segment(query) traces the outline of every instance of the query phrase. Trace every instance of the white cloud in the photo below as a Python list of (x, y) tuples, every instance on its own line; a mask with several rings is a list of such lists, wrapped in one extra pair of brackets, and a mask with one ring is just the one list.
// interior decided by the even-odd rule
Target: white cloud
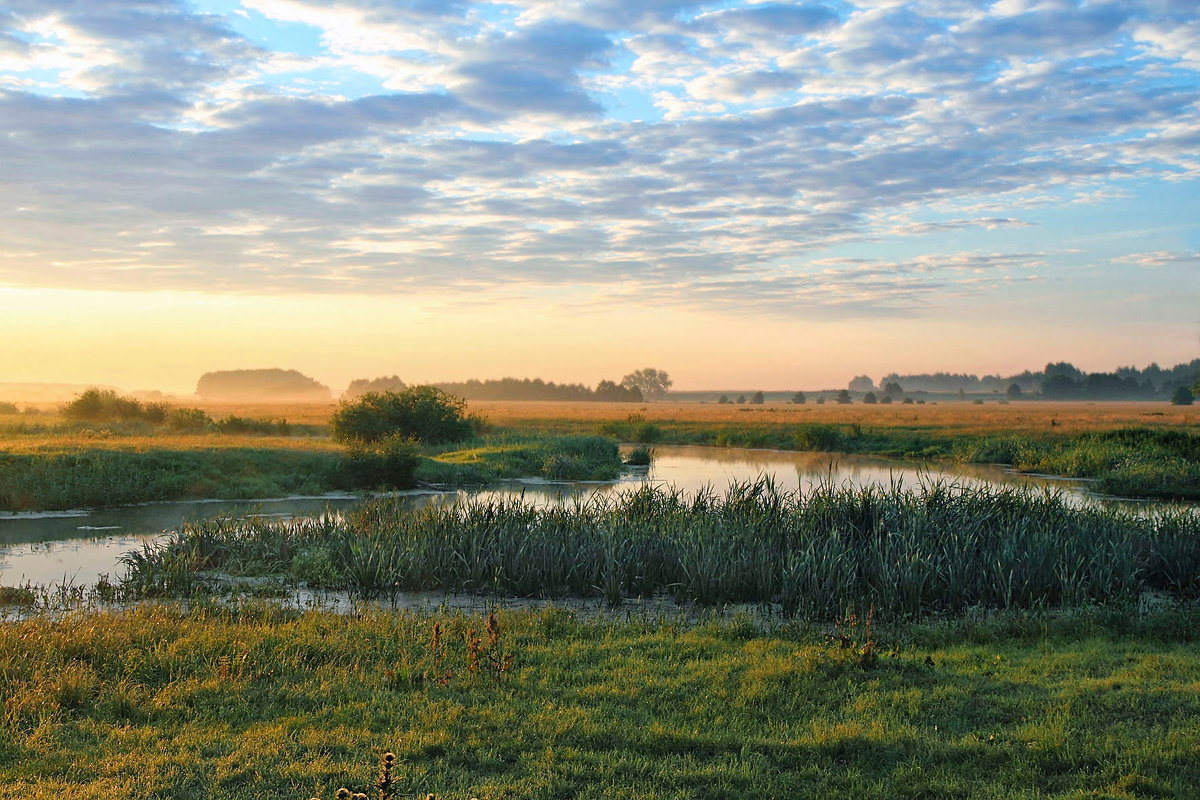
[[(688, 305), (810, 309), (821, 303), (863, 313), (912, 307), (1036, 265), (1049, 272), (1064, 253), (962, 256), (950, 236), (1018, 233), (1033, 225), (1019, 210), (1124, 197), (1124, 178), (1162, 182), (1200, 177), (1200, 83), (1195, 56), (1197, 29), (1185, 2), (1102, 3), (936, 0), (827, 4), (522, 0), (518, 3), (357, 0), (246, 0), (251, 14), (313, 28), (320, 50), (250, 43), (238, 33), (243, 18), (205, 16), (174, 0), (16, 0), (0, 16), (0, 182), (8, 204), (0, 213), (0, 249), (13, 253), (0, 274), (10, 284), (293, 291), (386, 291), (400, 287), (629, 284)], [(862, 264), (817, 260), (830, 248), (915, 240), (933, 255)]]

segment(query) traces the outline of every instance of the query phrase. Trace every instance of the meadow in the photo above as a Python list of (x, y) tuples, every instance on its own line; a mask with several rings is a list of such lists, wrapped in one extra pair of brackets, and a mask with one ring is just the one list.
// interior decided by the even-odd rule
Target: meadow
[(811, 797), (852, 800), (863, 798), (1186, 798), (1200, 782), (1200, 665), (1196, 609), (1166, 609), (1134, 617), (1097, 610), (1061, 615), (1023, 612), (892, 628), (847, 620), (839, 626), (763, 625), (744, 617), (691, 624), (672, 618), (584, 618), (560, 609), (473, 615), (362, 612), (349, 616), (249, 604), (231, 608), (198, 604), (36, 617), (0, 625), (0, 796), (33, 800), (98, 799), (330, 800), (341, 786), (373, 796), (381, 754), (397, 754), (391, 796), (536, 800), (621, 797), (642, 800)]
[[(0, 603), (21, 604), (0, 627), (0, 798), (333, 798), (341, 786), (374, 795), (381, 753), (397, 754), (391, 797), (500, 798), (925, 798), (1185, 798), (1200, 784), (1200, 650), (1200, 517), (1188, 510), (1076, 507), (1054, 494), (938, 483), (911, 490), (825, 488), (792, 496), (762, 481), (689, 497), (655, 488), (548, 508), (494, 498), (406, 513), (398, 501), (378, 500), (344, 516), (305, 520), (209, 519), (184, 526), (173, 538), (128, 556), (129, 577), (90, 592), (122, 606), (60, 607), (50, 593), (9, 588)], [(477, 441), (423, 447), (414, 474), (429, 482), (462, 483), (553, 469), (612, 468), (615, 440), (834, 450), (1052, 466), (1063, 474), (1162, 462), (1175, 480), (1191, 481), (1196, 411), (1157, 404), (1063, 404), (738, 407), (683, 404), (474, 404), (491, 425)], [(162, 493), (270, 492), (341, 485), (354, 454), (323, 435), (332, 408), (225, 407), (218, 415), (288, 422), (292, 436), (88, 425), (45, 414), (0, 416), (0, 503), (102, 504), (159, 486)], [(295, 600), (258, 601), (212, 588), (219, 577), (242, 578), (268, 595), (301, 584), (384, 598), (408, 590), (473, 593), (502, 605), (504, 596), (588, 598), (572, 606), (481, 614), (381, 611), (363, 602), (350, 614), (298, 608)], [(388, 465), (362, 453), (360, 477)], [(667, 604), (639, 606), (638, 597), (670, 598)], [(189, 483), (210, 469), (212, 484)]]
[[(328, 423), (337, 405), (202, 405), (199, 409), (215, 420), (240, 422), (211, 430), (183, 432), (139, 422), (96, 423), (69, 419), (49, 405), (36, 414), (0, 414), (0, 508), (19, 510), (66, 508), (166, 499), (267, 497), (418, 483), (445, 485), (485, 483), (506, 477), (537, 476), (554, 479), (602, 479), (614, 477), (621, 467), (612, 452), (574, 437), (600, 436), (621, 441), (875, 454), (906, 458), (1007, 464), (1019, 470), (1096, 480), (1095, 490), (1115, 496), (1200, 500), (1200, 408), (1153, 403), (1048, 403), (1020, 402), (865, 405), (827, 404), (747, 406), (670, 403), (636, 404), (612, 403), (479, 402), (468, 409), (487, 420), (482, 438), (451, 447), (425, 448), (396, 476), (377, 464), (347, 469), (346, 451), (328, 439)], [(288, 436), (274, 432), (283, 422)]]
[[(141, 421), (75, 421), (50, 408), (38, 413), (0, 415), (0, 510), (41, 510), (107, 506), (159, 500), (192, 499), (249, 499), (411, 487), (417, 485), (471, 485), (518, 477), (583, 480), (613, 480), (624, 468), (615, 442), (592, 434), (577, 435), (491, 431), (470, 441), (436, 446), (404, 445), (392, 448), (348, 446), (333, 441), (328, 434), (329, 416), (335, 407), (289, 407), (220, 406), (203, 409), (219, 422), (204, 429), (182, 431)], [(295, 411), (302, 425), (280, 415), (281, 411)]]

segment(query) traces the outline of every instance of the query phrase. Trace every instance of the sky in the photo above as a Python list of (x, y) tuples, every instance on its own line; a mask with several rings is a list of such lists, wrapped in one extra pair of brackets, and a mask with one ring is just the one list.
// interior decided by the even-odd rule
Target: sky
[(702, 2), (695, 0), (0, 0), (0, 381), (78, 382), (188, 392), (206, 370), (280, 366), (299, 369), (340, 391), (351, 379), (396, 374), (411, 382), (514, 376), (593, 384), (649, 365), (669, 371), (678, 388), (842, 387), (853, 375), (937, 371), (1010, 374), (1066, 359), (1089, 371), (1180, 362), (1200, 356), (1200, 20), (1196, 0), (854, 0), (850, 2)]

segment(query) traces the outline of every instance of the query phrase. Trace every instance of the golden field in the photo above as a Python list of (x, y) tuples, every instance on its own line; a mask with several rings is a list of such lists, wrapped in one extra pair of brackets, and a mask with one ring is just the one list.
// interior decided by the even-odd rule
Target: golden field
[(1149, 426), (1200, 426), (1200, 406), (1175, 406), (1159, 401), (1099, 403), (1021, 401), (1003, 405), (994, 401), (978, 405), (970, 401), (909, 404), (769, 404), (758, 406), (663, 402), (637, 404), (585, 402), (576, 403), (491, 401), (470, 403), (471, 410), (486, 417), (494, 426), (514, 427), (553, 421), (596, 422), (627, 419), (630, 414), (640, 414), (649, 422), (712, 424), (790, 425), (812, 423), (835, 424), (858, 423), (865, 427), (969, 433), (1073, 432)]
[[(947, 401), (923, 404), (809, 404), (724, 405), (691, 402), (627, 403), (523, 401), (475, 401), (468, 408), (496, 427), (581, 431), (608, 421), (623, 421), (636, 414), (650, 422), (692, 426), (765, 426), (809, 424), (857, 424), (870, 429), (956, 434), (1033, 433), (1072, 433), (1131, 427), (1200, 427), (1200, 405), (1174, 406), (1162, 401), (1116, 402), (1057, 402), (1023, 401), (1008, 403)], [(0, 452), (45, 452), (88, 449), (144, 450), (149, 449), (218, 449), (244, 447), (320, 450), (334, 447), (325, 437), (161, 433), (142, 435), (123, 435), (98, 422), (83, 432), (36, 432), (59, 426), (67, 421), (52, 412), (33, 416), (0, 414)], [(236, 416), (258, 419), (284, 419), (293, 426), (324, 426), (338, 404), (197, 404), (213, 418)], [(47, 405), (43, 412), (51, 412), (54, 406)]]

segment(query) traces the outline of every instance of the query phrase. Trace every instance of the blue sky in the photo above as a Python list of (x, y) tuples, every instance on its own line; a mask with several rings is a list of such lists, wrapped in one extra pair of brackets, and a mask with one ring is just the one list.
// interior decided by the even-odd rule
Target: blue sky
[[(1200, 22), (1195, 0), (859, 0), (855, 2), (697, 2), (693, 0), (205, 0), (0, 0), (0, 285), (10, 303), (23, 305), (21, 292), (92, 292), (110, 306), (150, 294), (271, 299), (323, 297), (337, 315), (358, 315), (364, 302), (396, 297), (413, 322), (437, 317), (494, 326), (507, 315), (544, 314), (563, 340), (586, 345), (596, 325), (634, 324), (652, 328), (691, 386), (754, 380), (786, 385), (801, 371), (832, 382), (835, 367), (870, 369), (876, 356), (828, 347), (824, 355), (718, 368), (687, 355), (695, 330), (745, 327), (840, 341), (850, 325), (878, 336), (916, 335), (916, 324), (938, 322), (938, 331), (977, 331), (981, 322), (1010, 326), (1022, 340), (990, 335), (970, 347), (933, 341), (887, 353), (879, 371), (936, 368), (996, 371), (1070, 357), (1094, 369), (1195, 357), (1200, 327)], [(586, 380), (592, 368), (494, 359), (455, 367)], [(25, 378), (65, 377), (29, 353), (0, 367)], [(396, 369), (382, 358), (346, 366), (347, 377)], [(274, 347), (245, 358), (303, 358)], [(12, 334), (36, 338), (28, 315)], [(683, 315), (662, 329), (663, 313)]]

